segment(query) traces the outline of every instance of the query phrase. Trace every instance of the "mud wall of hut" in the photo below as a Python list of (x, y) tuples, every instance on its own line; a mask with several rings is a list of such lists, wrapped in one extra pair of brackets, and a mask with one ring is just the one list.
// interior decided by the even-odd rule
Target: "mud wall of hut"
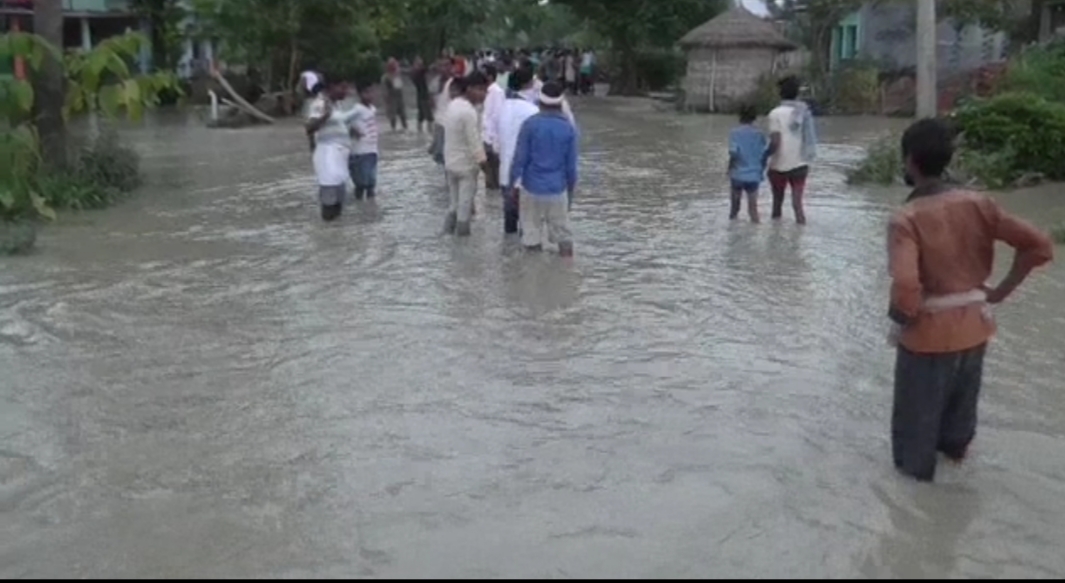
[[(757, 89), (759, 78), (774, 71), (779, 53), (776, 49), (764, 47), (756, 48), (706, 48), (689, 50), (685, 88), (685, 106), (687, 110), (703, 112), (733, 112), (744, 99)], [(711, 87), (714, 93), (711, 99)]]

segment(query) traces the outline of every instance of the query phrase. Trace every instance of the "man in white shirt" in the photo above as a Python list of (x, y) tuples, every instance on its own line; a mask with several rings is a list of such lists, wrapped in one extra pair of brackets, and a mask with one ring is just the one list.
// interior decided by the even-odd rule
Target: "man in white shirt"
[(486, 97), (488, 81), (481, 72), (475, 72), (462, 79), (452, 80), (461, 91), (450, 103), (443, 118), (444, 140), (443, 151), (450, 198), (450, 205), (444, 229), (463, 237), (470, 236), (470, 225), (479, 172), (487, 167), (487, 162), (482, 131), (482, 123), (476, 107), (482, 104)]
[(483, 132), (488, 165), (485, 175), (485, 184), (488, 191), (500, 189), (500, 150), (497, 126), (501, 110), (506, 99), (506, 91), (496, 83), (497, 79), (497, 71), (493, 65), (485, 65), (484, 73), (489, 82), (488, 88), (483, 110)]
[(532, 88), (534, 77), (532, 70), (527, 68), (521, 68), (511, 74), (510, 88), (512, 93), (505, 101), (495, 125), (495, 131), (500, 150), (500, 176), (503, 182), (502, 187), (504, 206), (504, 229), (506, 234), (517, 234), (519, 230), (519, 200), (513, 194), (520, 185), (509, 184), (509, 178), (519, 135), (525, 121), (539, 112), (539, 107), (520, 94), (521, 90), (528, 90)]
[(339, 83), (334, 83), (325, 90), (320, 93), (310, 105), (305, 126), (313, 154), (313, 163), (318, 184), (322, 218), (329, 223), (341, 216), (347, 182), (350, 176), (348, 162), (352, 144), (349, 127), (350, 112), (338, 110), (339, 104), (347, 95), (347, 87)]
[(787, 187), (791, 188), (793, 210), (798, 224), (806, 224), (803, 199), (810, 166), (816, 156), (817, 139), (813, 116), (807, 104), (798, 99), (801, 85), (796, 77), (787, 77), (780, 82), (781, 104), (768, 114), (768, 128), (770, 135), (768, 174), (773, 196), (773, 206), (772, 219), (779, 220), (782, 216)]
[(355, 187), (355, 200), (362, 200), (364, 196), (371, 201), (376, 196), (377, 174), (379, 159), (379, 133), (377, 119), (377, 111), (375, 105), (376, 87), (369, 83), (364, 83), (359, 92), (360, 101), (352, 111), (349, 121), (351, 133), (354, 138), (349, 164), (350, 174)]

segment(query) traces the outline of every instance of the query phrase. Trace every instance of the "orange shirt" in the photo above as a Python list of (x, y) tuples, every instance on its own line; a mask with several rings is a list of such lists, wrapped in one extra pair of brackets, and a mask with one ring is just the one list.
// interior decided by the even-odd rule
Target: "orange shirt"
[(970, 306), (934, 313), (922, 310), (926, 298), (970, 292), (981, 289), (992, 275), (995, 241), (1002, 241), (1015, 248), (1020, 261), (1035, 269), (1053, 260), (1054, 245), (1049, 237), (1032, 225), (1006, 212), (989, 196), (939, 185), (914, 192), (905, 206), (896, 212), (890, 221), (888, 239), (891, 286), (891, 308), (894, 316), (906, 321), (899, 339), (900, 344), (912, 352), (930, 354), (963, 351), (985, 343), (996, 333), (995, 324), (984, 317), (983, 306)]

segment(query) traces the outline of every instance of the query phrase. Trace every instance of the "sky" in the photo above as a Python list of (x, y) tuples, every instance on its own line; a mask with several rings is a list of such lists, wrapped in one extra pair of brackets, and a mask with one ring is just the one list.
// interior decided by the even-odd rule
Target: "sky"
[(769, 12), (765, 2), (768, 0), (736, 0), (738, 4), (742, 5), (750, 12), (756, 15), (764, 17), (769, 16)]

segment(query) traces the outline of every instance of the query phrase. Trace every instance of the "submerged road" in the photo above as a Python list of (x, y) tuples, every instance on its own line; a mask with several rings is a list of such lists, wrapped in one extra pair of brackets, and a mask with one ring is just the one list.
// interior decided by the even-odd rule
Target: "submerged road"
[[(822, 157), (809, 188), (809, 225), (728, 223), (724, 143), (733, 119), (654, 113), (644, 102), (596, 100), (576, 104), (584, 134), (583, 182), (574, 216), (578, 258), (568, 267), (551, 255), (526, 256), (502, 239), (498, 199), (481, 204), (472, 238), (460, 241), (439, 235), (446, 203), (442, 179), (417, 135), (384, 136), (380, 202), (351, 208), (335, 227), (319, 223), (306, 141), (295, 124), (235, 131), (207, 130), (194, 120), (160, 118), (125, 135), (143, 151), (150, 184), (138, 198), (110, 211), (72, 215), (44, 231), (36, 255), (0, 261), (0, 577), (1064, 577), (1065, 558), (1065, 391), (1062, 387), (1065, 269), (1061, 263), (1038, 275), (999, 315), (1003, 329), (989, 357), (980, 433), (971, 464), (943, 470), (938, 486), (919, 486), (894, 475), (888, 441), (893, 354), (885, 345), (884, 222), (904, 192), (847, 187), (842, 172), (893, 121), (824, 119)], [(1045, 225), (1065, 215), (1065, 199), (1049, 190), (1005, 195), (1006, 206)]]

